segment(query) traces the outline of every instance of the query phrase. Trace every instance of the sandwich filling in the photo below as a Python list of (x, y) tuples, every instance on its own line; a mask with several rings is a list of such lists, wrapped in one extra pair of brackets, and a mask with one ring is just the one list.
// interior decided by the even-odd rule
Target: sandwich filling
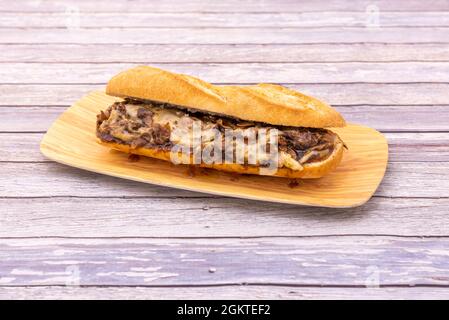
[[(225, 133), (226, 130), (242, 130), (251, 129), (257, 135), (261, 133), (262, 129), (269, 130), (276, 129), (278, 133), (277, 146), (278, 150), (278, 167), (296, 170), (301, 170), (305, 164), (322, 161), (331, 155), (339, 138), (334, 132), (325, 129), (275, 126), (263, 123), (251, 122), (218, 115), (183, 109), (170, 104), (127, 99), (123, 101), (114, 103), (106, 110), (101, 112), (97, 117), (97, 137), (102, 141), (127, 145), (134, 149), (143, 148), (170, 151), (174, 145), (190, 145), (191, 139), (190, 132), (194, 123), (199, 123), (201, 127), (201, 148), (206, 148), (209, 144), (214, 143), (217, 136), (213, 133), (219, 131)], [(245, 145), (233, 145), (233, 148), (242, 148), (246, 149), (251, 142), (246, 138), (240, 142)], [(248, 152), (245, 152), (245, 163), (248, 163)], [(259, 161), (256, 165), (265, 166), (264, 161)], [(224, 143), (224, 135), (220, 143)], [(223, 153), (228, 152), (224, 147)]]

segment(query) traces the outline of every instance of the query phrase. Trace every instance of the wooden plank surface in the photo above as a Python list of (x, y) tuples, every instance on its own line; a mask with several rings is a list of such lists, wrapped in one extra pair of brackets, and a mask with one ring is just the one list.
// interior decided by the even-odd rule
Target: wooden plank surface
[[(285, 84), (291, 88), (318, 97), (333, 105), (355, 106), (360, 105), (387, 105), (392, 106), (399, 105), (412, 106), (435, 105), (445, 105), (449, 104), (448, 94), (449, 90), (449, 83), (410, 83), (388, 83), (384, 84), (378, 83), (335, 83)], [(34, 84), (30, 85), (24, 84), (0, 84), (1, 106), (69, 106), (92, 90), (104, 90), (104, 84)]]
[(0, 260), (9, 262), (0, 269), (4, 286), (19, 285), (68, 285), (72, 284), (93, 286), (116, 285), (128, 286), (133, 285), (189, 285), (194, 278), (197, 285), (217, 285), (232, 284), (316, 286), (399, 286), (403, 285), (420, 286), (447, 286), (449, 282), (447, 275), (449, 251), (447, 239), (379, 237), (368, 238), (355, 237), (320, 237), (233, 239), (147, 239), (143, 238), (99, 239), (53, 239), (1, 239), (0, 244)]
[[(96, 174), (54, 163), (6, 163), (1, 164), (0, 171), (0, 197), (22, 197), (31, 196), (38, 197), (61, 196), (81, 196), (85, 195), (99, 197), (116, 196), (162, 196), (168, 192), (172, 195), (182, 196), (189, 193), (178, 190), (167, 191), (167, 188), (147, 185)], [(375, 194), (386, 197), (447, 197), (449, 184), (449, 162), (398, 162), (389, 164), (384, 180)], [(284, 179), (287, 186), (289, 179)], [(186, 169), (186, 177), (189, 174)]]
[(381, 28), (351, 27), (295, 28), (288, 27), (284, 28), (271, 28), (243, 29), (238, 27), (230, 28), (141, 28), (138, 33), (133, 29), (124, 28), (114, 29), (112, 33), (108, 28), (88, 29), (53, 29), (49, 28), (33, 29), (5, 27), (0, 29), (0, 44), (33, 43), (40, 44), (45, 43), (54, 44), (134, 44), (276, 44), (359, 43), (375, 43), (379, 42), (406, 43), (449, 43), (447, 28), (443, 27), (416, 27), (412, 28), (400, 27), (385, 27)]
[[(370, 126), (378, 130), (392, 132), (399, 132), (410, 131), (421, 132), (432, 131), (449, 132), (449, 115), (446, 111), (449, 105), (419, 105), (415, 106), (403, 105), (395, 106), (357, 105), (355, 106), (337, 106), (335, 107), (345, 118), (349, 122)], [(0, 117), (5, 120), (0, 125), (0, 132), (44, 132), (51, 124), (67, 107), (26, 106), (14, 108), (4, 106), (0, 108)], [(25, 122), (23, 120), (25, 116), (29, 120)]]
[[(79, 12), (79, 27), (86, 28), (133, 28), (140, 29), (146, 27), (237, 27), (245, 28), (282, 27), (356, 27), (366, 27), (369, 22), (369, 12), (351, 12), (311, 12), (253, 13), (234, 13), (192, 12), (182, 13), (130, 12), (126, 13), (120, 12), (113, 13), (109, 12), (102, 13), (92, 12)], [(70, 13), (62, 11), (54, 13), (19, 13), (4, 12), (0, 17), (0, 26), (35, 28), (71, 28)], [(449, 26), (449, 12), (382, 12), (381, 17), (382, 27), (430, 27)]]
[(242, 285), (230, 285), (232, 286), (192, 287), (125, 287), (115, 286), (102, 287), (50, 286), (0, 287), (0, 299), (9, 299), (14, 296), (18, 299), (68, 299), (85, 300), (89, 299), (110, 300), (119, 300), (135, 299), (139, 300), (166, 299), (184, 300), (187, 296), (206, 300), (211, 298), (228, 300), (233, 299), (296, 299), (301, 300), (328, 299), (346, 299), (350, 300), (375, 299), (432, 299), (436, 297), (446, 300), (449, 296), (448, 288), (440, 287), (417, 287), (357, 288), (298, 287), (292, 286), (264, 286)]
[[(238, 0), (232, 0), (220, 3), (205, 2), (200, 0), (193, 0), (182, 2), (178, 0), (161, 1), (129, 0), (116, 1), (112, 2), (106, 0), (94, 1), (96, 2), (71, 0), (62, 2), (56, 2), (48, 0), (26, 0), (19, 3), (11, 3), (6, 0), (1, 0), (8, 4), (0, 7), (2, 12), (60, 12), (75, 6), (81, 11), (94, 12), (221, 12), (219, 13), (234, 12), (307, 12), (312, 11), (316, 12), (331, 11), (360, 11), (365, 12), (368, 6), (373, 4), (372, 0), (356, 0), (349, 3), (341, 1), (326, 1), (306, 0), (299, 3), (294, 0), (265, 1), (263, 0), (250, 0), (243, 3)], [(419, 0), (399, 1), (377, 0), (375, 4), (384, 11), (449, 11), (449, 5), (446, 0), (432, 0), (431, 6)]]
[[(101, 198), (95, 193), (87, 195), (91, 188), (86, 188), (86, 194), (66, 196), (36, 196), (30, 194), (19, 197), (1, 197), (0, 204), (4, 208), (0, 222), (0, 237), (66, 237), (71, 235), (81, 237), (202, 237), (206, 238), (223, 237), (278, 237), (346, 235), (363, 235), (369, 238), (373, 236), (387, 235), (427, 237), (432, 236), (449, 237), (448, 222), (449, 199), (375, 197), (362, 207), (346, 210), (293, 206), (210, 196), (196, 193), (181, 192), (175, 193), (168, 189), (163, 190), (158, 194), (148, 186), (149, 191), (146, 196), (121, 194), (117, 191), (106, 197)], [(116, 184), (117, 189), (124, 187)]]
[[(380, 63), (343, 62), (339, 63), (249, 63), (242, 64), (238, 63), (229, 64), (225, 63), (215, 64), (201, 63), (152, 65), (170, 70), (174, 72), (191, 74), (213, 83), (231, 83), (242, 84), (260, 82), (283, 83), (352, 83), (357, 82), (380, 83), (404, 83), (406, 78), (408, 83), (432, 82), (439, 83), (449, 83), (449, 62), (412, 62)], [(119, 63), (89, 64), (85, 63), (69, 64), (17, 63), (4, 63), (1, 69), (1, 83), (15, 84), (28, 83), (69, 83), (80, 84), (85, 83), (102, 84), (107, 82), (111, 74), (117, 74), (121, 70), (134, 67), (140, 64)]]
[[(0, 298), (186, 298), (282, 298), (291, 299), (328, 298), (447, 298), (448, 245), (449, 177), (449, 63), (448, 42), (449, 4), (448, 0), (420, 1), (321, 1), (265, 0), (206, 2), (197, 0), (185, 1), (74, 1), (27, 0), (18, 2), (0, 0), (0, 118)], [(64, 109), (90, 91), (101, 89), (113, 73), (137, 64), (150, 64), (199, 76), (215, 83), (241, 83), (276, 82), (318, 97), (334, 105), (348, 120), (371, 126), (383, 131), (389, 141), (390, 161), (385, 179), (374, 197), (363, 207), (345, 210), (303, 207), (239, 200), (135, 183), (85, 172), (50, 162), (39, 153), (38, 143), (50, 124)], [(72, 275), (78, 270), (85, 288), (78, 286)], [(380, 288), (370, 288), (368, 280), (379, 279)]]
[[(265, 45), (261, 44), (217, 45), (202, 45), (180, 44), (171, 45), (147, 44), (51, 44), (44, 45), (34, 44), (0, 44), (1, 55), (0, 62), (22, 62), (29, 63), (34, 62), (57, 63), (151, 63), (216, 63), (225, 62), (229, 63), (258, 62), (357, 62), (440, 61), (449, 61), (449, 55), (446, 44), (425, 44), (364, 43), (346, 44), (334, 43), (336, 44), (317, 44)], [(107, 52), (107, 54), (98, 54), (98, 52)]]
[[(1, 55), (0, 62), (18, 62), (73, 63), (176, 63), (212, 63), (283, 62), (377, 62), (420, 61), (449, 61), (449, 55), (446, 44), (402, 44), (380, 43), (366, 43), (344, 44), (337, 43), (333, 44), (298, 44), (270, 45), (256, 44), (220, 45), (177, 44), (173, 45), (145, 44), (49, 44), (45, 45), (35, 44), (0, 44)], [(106, 50), (108, 54), (97, 54)]]

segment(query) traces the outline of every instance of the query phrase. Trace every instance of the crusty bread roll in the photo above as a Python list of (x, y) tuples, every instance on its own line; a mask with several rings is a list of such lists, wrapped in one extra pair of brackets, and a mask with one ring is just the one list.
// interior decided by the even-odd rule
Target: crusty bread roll
[[(339, 113), (328, 105), (314, 98), (278, 85), (268, 84), (261, 84), (250, 86), (217, 86), (187, 75), (178, 74), (147, 66), (140, 66), (135, 68), (122, 72), (112, 78), (107, 85), (106, 93), (110, 95), (142, 101), (162, 103), (167, 103), (182, 109), (225, 116), (242, 120), (268, 124), (267, 126), (318, 128), (335, 127), (345, 126), (345, 121)], [(297, 171), (287, 167), (279, 167), (275, 174), (268, 173), (273, 176), (292, 178), (320, 178), (336, 168), (342, 159), (344, 148), (344, 143), (336, 134), (331, 154), (325, 159), (303, 164)], [(171, 162), (170, 151), (166, 149), (145, 147), (133, 147), (128, 144), (102, 140), (99, 134), (98, 142), (115, 150), (159, 159)], [(235, 173), (263, 175), (267, 174), (264, 169), (255, 165), (229, 164), (210, 164), (202, 163), (197, 166)]]
[(322, 101), (279, 85), (269, 84), (261, 84), (250, 86), (225, 86), (213, 85), (197, 78), (188, 75), (178, 74), (148, 66), (141, 66), (121, 72), (112, 78), (107, 85), (106, 93), (111, 96), (137, 98), (169, 103), (187, 108), (234, 117), (242, 120), (262, 122), (274, 125), (317, 128), (336, 127), (345, 126), (345, 121), (337, 111)]

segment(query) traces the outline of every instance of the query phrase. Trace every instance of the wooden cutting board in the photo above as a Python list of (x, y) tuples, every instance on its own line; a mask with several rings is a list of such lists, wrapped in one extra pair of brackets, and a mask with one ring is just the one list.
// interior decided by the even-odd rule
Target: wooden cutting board
[(100, 90), (87, 95), (65, 111), (52, 125), (41, 142), (41, 152), (50, 159), (71, 166), (94, 172), (141, 182), (213, 194), (266, 201), (303, 205), (330, 207), (353, 207), (361, 205), (370, 199), (383, 178), (386, 169), (388, 157), (388, 145), (383, 135), (377, 131), (367, 127), (351, 124), (343, 128), (331, 129), (339, 134), (348, 147), (339, 166), (335, 171), (320, 179), (306, 179), (293, 182), (289, 179), (264, 176), (238, 175), (206, 169), (189, 170), (187, 166), (181, 165), (177, 166), (169, 162), (142, 157), (136, 162), (130, 161), (127, 154), (112, 150), (97, 143), (95, 133), (96, 114), (105, 109), (118, 98), (110, 97)]

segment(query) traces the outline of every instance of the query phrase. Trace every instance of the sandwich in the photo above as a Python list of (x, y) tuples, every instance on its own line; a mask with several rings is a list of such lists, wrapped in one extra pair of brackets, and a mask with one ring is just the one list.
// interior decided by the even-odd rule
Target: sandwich
[(122, 98), (97, 115), (96, 134), (99, 143), (115, 150), (172, 162), (242, 174), (268, 175), (291, 178), (320, 178), (335, 169), (341, 161), (345, 146), (339, 136), (328, 128), (345, 126), (345, 120), (335, 109), (320, 100), (279, 85), (271, 84), (260, 84), (247, 86), (225, 85), (213, 85), (197, 78), (182, 74), (178, 74), (148, 66), (140, 66), (117, 74), (107, 83), (106, 94)]

